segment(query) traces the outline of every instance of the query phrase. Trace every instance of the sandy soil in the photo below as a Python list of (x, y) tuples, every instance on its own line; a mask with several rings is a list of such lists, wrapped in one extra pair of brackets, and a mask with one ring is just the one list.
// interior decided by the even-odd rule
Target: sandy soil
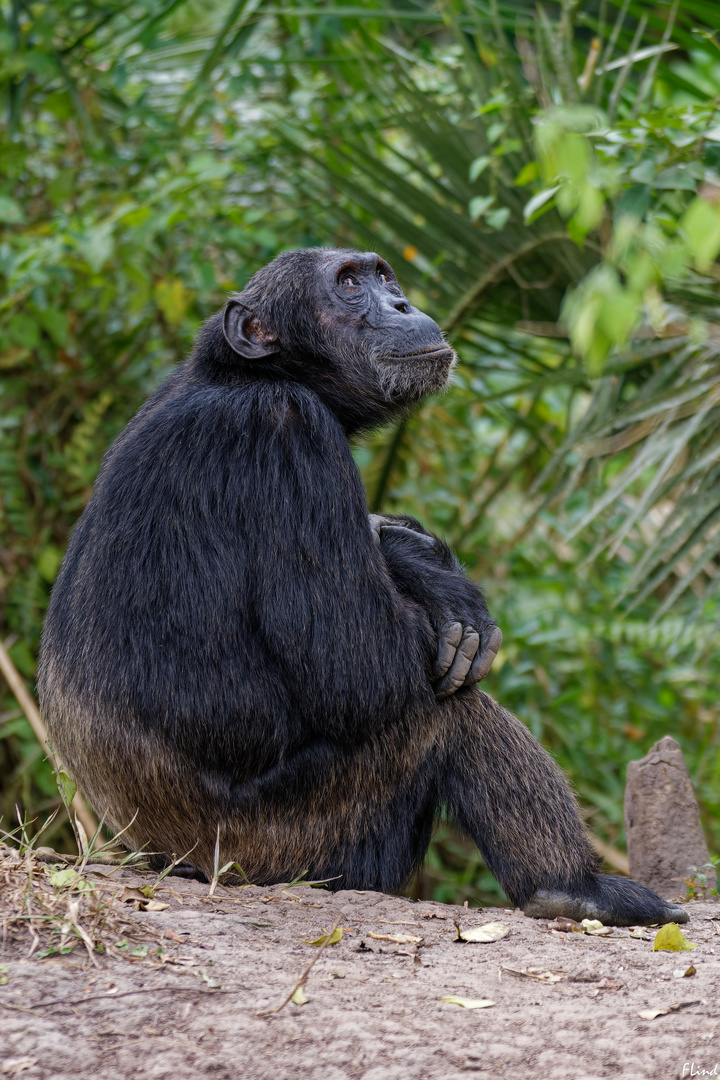
[[(48, 1080), (110, 1080), (211, 1077), (215, 1080), (279, 1080), (299, 1076), (307, 1080), (458, 1080), (470, 1075), (577, 1080), (603, 1077), (659, 1079), (720, 1074), (720, 904), (689, 903), (691, 922), (682, 930), (698, 947), (690, 953), (652, 952), (654, 930), (641, 940), (618, 928), (607, 938), (555, 931), (512, 910), (458, 908), (371, 893), (341, 892), (335, 895), (311, 887), (219, 889), (211, 898), (208, 885), (166, 877), (154, 898), (170, 907), (161, 911), (141, 911), (128, 892), (117, 943), (94, 961), (81, 943), (68, 955), (28, 958), (28, 937), (4, 939), (0, 971), (0, 1066), (3, 1075)], [(507, 924), (509, 935), (494, 943), (457, 943), (454, 919), (465, 929), (495, 920)], [(318, 958), (306, 981), (307, 1004), (290, 1003), (270, 1016), (257, 1014), (282, 1002), (314, 956)], [(340, 919), (343, 940), (321, 951), (306, 942), (330, 929)], [(439, 1000), (448, 995), (494, 1001), (491, 1007), (471, 1010)], [(150, 879), (121, 871), (112, 878), (125, 888), (143, 885)], [(637, 1014), (681, 1003), (684, 1007), (648, 1021)], [(393, 942), (372, 935), (421, 939)], [(695, 975), (675, 977), (693, 964)]]

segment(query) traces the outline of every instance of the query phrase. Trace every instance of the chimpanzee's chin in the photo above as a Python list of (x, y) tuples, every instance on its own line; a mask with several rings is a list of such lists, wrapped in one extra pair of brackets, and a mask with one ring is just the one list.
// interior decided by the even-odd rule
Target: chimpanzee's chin
[(439, 392), (449, 386), (453, 370), (457, 362), (457, 357), (453, 349), (445, 347), (432, 355), (432, 359), (425, 357), (425, 384), (427, 388), (422, 393), (431, 394)]
[(374, 363), (380, 391), (389, 405), (402, 408), (413, 405), (428, 396), (442, 391), (448, 384), (456, 358), (453, 350), (443, 344), (442, 347), (402, 357), (393, 356)]

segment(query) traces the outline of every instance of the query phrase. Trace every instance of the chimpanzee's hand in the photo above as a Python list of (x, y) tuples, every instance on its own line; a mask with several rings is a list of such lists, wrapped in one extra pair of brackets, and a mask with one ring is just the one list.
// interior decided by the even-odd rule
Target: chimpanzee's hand
[(462, 687), (476, 683), (486, 676), (500, 648), (503, 635), (488, 612), (481, 591), (464, 576), (459, 564), (448, 547), (436, 537), (428, 533), (413, 518), (375, 515), (369, 515), (370, 525), (394, 580), (399, 589), (424, 608), (438, 635), (437, 655), (433, 663), (431, 676), (437, 701), (448, 697)]
[(502, 643), (502, 632), (498, 626), (489, 627), (487, 632), (482, 635), (472, 627), (455, 621), (446, 623), (439, 629), (437, 657), (433, 666), (433, 681), (438, 680), (434, 687), (435, 698), (439, 700), (451, 695), (462, 686), (470, 686), (482, 680), (489, 671)]

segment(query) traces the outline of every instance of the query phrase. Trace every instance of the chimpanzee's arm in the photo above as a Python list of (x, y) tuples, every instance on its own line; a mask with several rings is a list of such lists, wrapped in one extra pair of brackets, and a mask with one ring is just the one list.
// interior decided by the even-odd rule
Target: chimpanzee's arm
[(488, 673), (502, 643), (502, 633), (490, 615), (480, 589), (465, 577), (455, 556), (444, 542), (426, 530), (412, 517), (391, 515), (370, 515), (370, 523), (396, 587), (425, 610), (438, 635), (438, 649), (433, 671), (436, 698), (443, 699), (460, 688), (478, 682)]

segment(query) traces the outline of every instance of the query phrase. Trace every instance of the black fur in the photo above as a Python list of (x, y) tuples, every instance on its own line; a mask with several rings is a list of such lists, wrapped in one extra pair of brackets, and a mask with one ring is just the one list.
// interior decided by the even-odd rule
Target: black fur
[[(656, 922), (684, 914), (630, 881), (597, 877), (597, 862), (564, 776), (524, 727), (472, 685), (471, 653), (489, 667), (500, 639), (478, 588), (463, 575), (450, 550), (410, 518), (387, 518), (370, 527), (363, 488), (346, 437), (384, 420), (446, 383), (454, 358), (433, 321), (407, 304), (388, 266), (372, 254), (317, 250), (284, 254), (255, 276), (243, 293), (204, 325), (192, 356), (143, 407), (107, 453), (91, 499), (73, 534), (50, 604), (42, 642), (39, 690), (53, 745), (95, 806), (117, 830), (129, 825), (123, 842), (152, 851), (159, 866), (193, 849), (187, 860), (210, 878), (219, 828), (221, 864), (236, 860), (251, 881), (285, 882), (300, 873), (334, 879), (333, 888), (398, 889), (422, 862), (439, 808), (445, 804), (475, 841), (512, 900), (539, 913), (602, 910), (605, 921)], [(436, 701), (439, 648), (461, 660), (459, 679)], [(463, 644), (448, 644), (451, 626), (462, 627)]]

